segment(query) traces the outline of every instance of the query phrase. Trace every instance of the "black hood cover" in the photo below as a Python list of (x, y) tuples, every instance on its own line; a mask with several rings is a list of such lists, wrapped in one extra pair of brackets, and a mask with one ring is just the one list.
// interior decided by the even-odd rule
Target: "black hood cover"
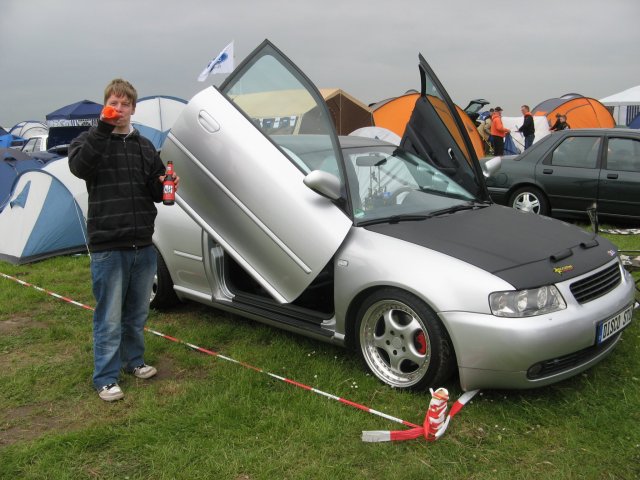
[(487, 271), (508, 282), (517, 289), (532, 288), (555, 283), (579, 276), (605, 264), (616, 256), (617, 249), (611, 242), (572, 225), (546, 217), (522, 212), (496, 204), (476, 210), (465, 210), (418, 221), (378, 224), (365, 227), (369, 230), (419, 245), (454, 257)]

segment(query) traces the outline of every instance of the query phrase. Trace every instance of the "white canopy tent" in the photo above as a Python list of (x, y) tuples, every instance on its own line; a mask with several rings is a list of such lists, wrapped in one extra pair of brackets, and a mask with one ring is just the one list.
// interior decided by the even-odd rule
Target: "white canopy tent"
[(640, 85), (619, 92), (604, 98), (600, 99), (600, 102), (607, 107), (613, 107), (612, 115), (618, 125), (629, 125), (640, 112)]

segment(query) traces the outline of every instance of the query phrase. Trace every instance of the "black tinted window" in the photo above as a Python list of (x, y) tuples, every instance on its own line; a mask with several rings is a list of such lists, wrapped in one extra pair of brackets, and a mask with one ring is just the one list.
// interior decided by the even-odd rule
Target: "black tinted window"
[(600, 137), (568, 137), (554, 150), (551, 160), (552, 165), (569, 167), (586, 168), (597, 168), (598, 154), (600, 147)]
[(607, 156), (607, 169), (612, 170), (640, 172), (640, 141), (627, 138), (610, 138), (608, 143)]

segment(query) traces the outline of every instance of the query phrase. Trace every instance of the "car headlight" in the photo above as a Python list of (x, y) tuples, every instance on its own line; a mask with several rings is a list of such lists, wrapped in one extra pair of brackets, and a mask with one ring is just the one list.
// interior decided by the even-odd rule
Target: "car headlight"
[(490, 307), (493, 314), (502, 317), (527, 317), (544, 314), (565, 309), (567, 305), (556, 287), (552, 285), (532, 289), (528, 289), (516, 291), (510, 291), (494, 292), (490, 294), (489, 299)]

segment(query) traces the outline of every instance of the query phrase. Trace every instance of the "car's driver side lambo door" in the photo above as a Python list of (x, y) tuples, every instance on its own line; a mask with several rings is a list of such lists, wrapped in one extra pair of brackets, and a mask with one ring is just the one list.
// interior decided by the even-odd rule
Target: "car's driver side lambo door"
[(409, 152), (419, 155), (455, 181), (480, 200), (489, 200), (489, 194), (484, 182), (482, 171), (469, 136), (453, 102), (434, 72), (421, 54), (419, 56), (419, 68), (421, 79), (421, 92), (405, 130), (400, 146)]
[(303, 184), (304, 177), (312, 168), (289, 151), (278, 147), (278, 135), (298, 135), (301, 140), (312, 137), (315, 145), (319, 142), (326, 157), (323, 163), (342, 167), (341, 151), (328, 109), (319, 92), (300, 70), (266, 40), (231, 74), (219, 89), (210, 86), (193, 97), (173, 127), (162, 152), (164, 161), (172, 160), (181, 179), (176, 202), (279, 302), (290, 302), (300, 295), (329, 261), (344, 239), (352, 222), (338, 207)]

